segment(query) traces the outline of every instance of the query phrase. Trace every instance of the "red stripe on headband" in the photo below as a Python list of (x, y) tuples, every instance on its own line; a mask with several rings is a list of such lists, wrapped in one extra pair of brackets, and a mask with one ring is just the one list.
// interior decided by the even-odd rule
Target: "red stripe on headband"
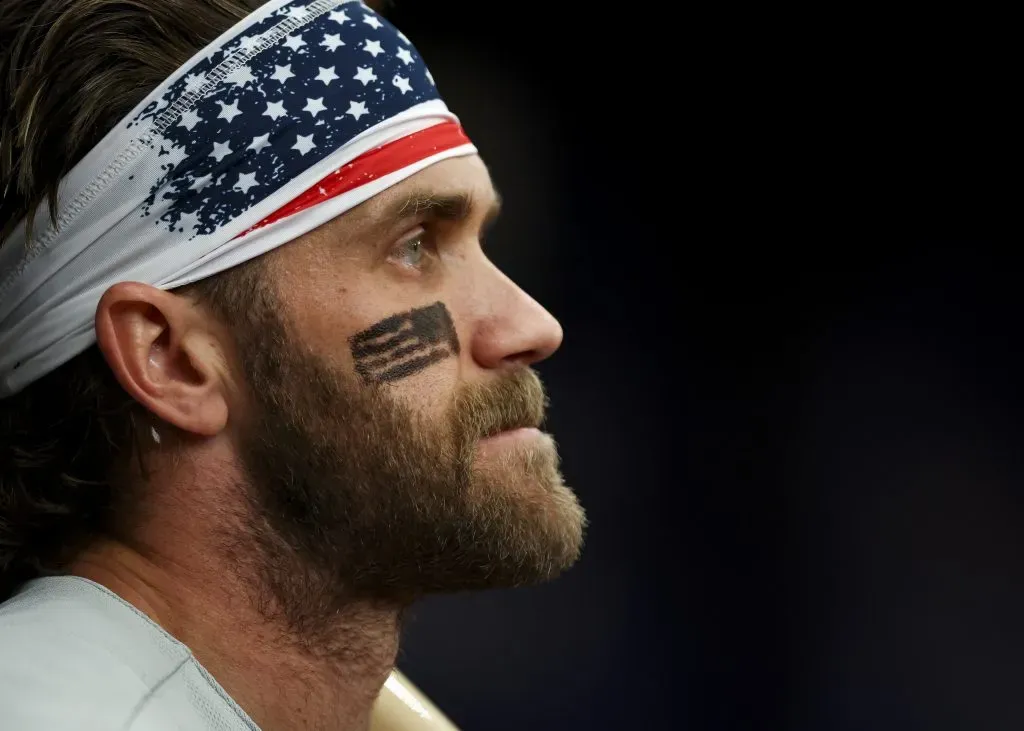
[(276, 211), (238, 236), (243, 236), (252, 231), (280, 220), (417, 162), (439, 152), (467, 144), (471, 142), (458, 122), (451, 121), (438, 124), (370, 150), (326, 176), (322, 180)]

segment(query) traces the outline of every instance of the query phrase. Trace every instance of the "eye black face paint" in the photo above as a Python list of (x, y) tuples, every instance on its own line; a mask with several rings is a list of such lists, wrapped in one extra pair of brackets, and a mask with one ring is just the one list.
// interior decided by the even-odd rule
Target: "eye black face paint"
[(383, 383), (396, 381), (415, 374), (443, 359), (460, 353), (460, 345), (451, 315), (442, 301), (432, 305), (391, 316), (348, 338), (357, 371), (368, 383)]

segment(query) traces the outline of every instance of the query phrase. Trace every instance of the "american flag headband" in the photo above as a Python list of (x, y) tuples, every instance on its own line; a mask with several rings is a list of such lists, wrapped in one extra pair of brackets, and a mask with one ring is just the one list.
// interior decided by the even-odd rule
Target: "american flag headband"
[(24, 219), (0, 250), (0, 398), (12, 395), (95, 343), (94, 311), (105, 290), (120, 281), (141, 281), (166, 290), (201, 280), (265, 253), (308, 232), (438, 161), (477, 152), (439, 95), (421, 55), (400, 31), (358, 0), (271, 0), (199, 52), (149, 95), (63, 178), (56, 227), (51, 224), (45, 203), (34, 213), (33, 238), (28, 241)]

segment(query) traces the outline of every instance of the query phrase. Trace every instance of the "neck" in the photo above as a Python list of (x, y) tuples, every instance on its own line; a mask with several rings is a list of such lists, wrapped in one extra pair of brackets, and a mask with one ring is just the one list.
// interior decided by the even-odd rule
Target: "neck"
[(308, 625), (296, 621), (295, 612), (284, 612), (254, 572), (239, 571), (239, 563), (212, 553), (213, 542), (176, 540), (171, 551), (111, 541), (99, 543), (84, 553), (69, 569), (69, 573), (90, 579), (117, 593), (190, 648), (197, 659), (264, 731), (292, 730), (311, 731), (332, 730), (362, 731), (368, 727), (374, 702), (394, 664), (399, 638), (399, 609), (355, 602), (330, 612), (330, 617), (312, 616), (318, 604), (315, 600), (306, 602)]

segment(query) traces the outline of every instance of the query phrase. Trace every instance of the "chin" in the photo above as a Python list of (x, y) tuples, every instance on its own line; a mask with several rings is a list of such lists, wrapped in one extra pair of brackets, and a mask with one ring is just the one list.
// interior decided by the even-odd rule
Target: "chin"
[(501, 437), (475, 456), (473, 472), (474, 499), (484, 504), (505, 505), (506, 520), (520, 523), (523, 536), (533, 536), (541, 553), (550, 550), (550, 568), (556, 573), (574, 563), (581, 549), (586, 519), (575, 493), (566, 485), (559, 469), (559, 459), (555, 442), (549, 435), (538, 433), (527, 438), (520, 435), (508, 439)]

